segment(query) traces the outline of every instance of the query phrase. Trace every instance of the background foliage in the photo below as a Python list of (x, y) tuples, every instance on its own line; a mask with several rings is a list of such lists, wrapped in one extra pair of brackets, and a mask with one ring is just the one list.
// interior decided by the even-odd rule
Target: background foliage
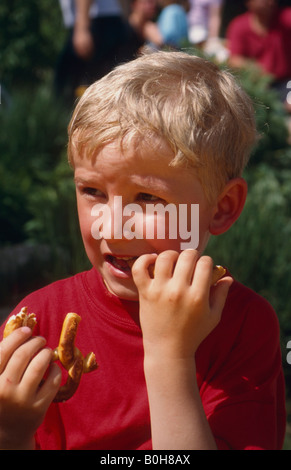
[(5, 0), (0, 2), (0, 51), (1, 83), (11, 91), (17, 88), (26, 89), (30, 89), (45, 79), (50, 71), (54, 68), (57, 56), (63, 44), (65, 36), (60, 9), (57, 0), (29, 0), (22, 2), (18, 0)]

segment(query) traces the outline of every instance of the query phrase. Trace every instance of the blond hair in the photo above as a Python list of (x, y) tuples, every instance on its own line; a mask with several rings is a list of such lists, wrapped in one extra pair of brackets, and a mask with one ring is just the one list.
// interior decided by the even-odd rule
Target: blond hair
[(119, 139), (120, 144), (134, 140), (137, 147), (143, 144), (151, 145), (151, 139), (158, 136), (168, 144), (173, 154), (170, 165), (187, 165), (194, 169), (203, 186), (206, 195), (209, 201), (213, 201), (219, 194), (229, 179), (241, 176), (256, 138), (255, 120), (252, 102), (230, 73), (220, 69), (213, 62), (182, 52), (164, 52), (160, 51), (142, 56), (128, 63), (120, 65), (106, 76), (90, 86), (77, 104), (69, 126), (69, 159), (73, 165), (73, 152), (77, 151), (81, 155), (95, 157), (103, 146)]

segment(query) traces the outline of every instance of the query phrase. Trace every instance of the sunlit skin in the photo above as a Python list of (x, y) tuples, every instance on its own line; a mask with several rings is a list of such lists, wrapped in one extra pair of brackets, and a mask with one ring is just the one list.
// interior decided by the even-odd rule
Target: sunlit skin
[(178, 212), (180, 204), (199, 204), (199, 242), (198, 251), (202, 253), (207, 243), (209, 236), (209, 225), (215, 209), (208, 204), (202, 186), (194, 172), (181, 168), (177, 168), (169, 165), (172, 156), (166, 145), (159, 145), (157, 151), (158, 155), (147, 148), (139, 153), (130, 148), (123, 154), (118, 145), (110, 144), (105, 147), (98, 153), (97, 158), (92, 161), (79, 155), (74, 155), (74, 168), (78, 209), (81, 231), (86, 252), (92, 264), (101, 274), (109, 290), (116, 295), (124, 299), (138, 300), (138, 293), (131, 272), (123, 273), (113, 267), (107, 260), (109, 255), (123, 257), (138, 257), (144, 254), (158, 254), (167, 250), (174, 250), (179, 252), (182, 239), (178, 235), (178, 239), (137, 239), (129, 240), (125, 237), (121, 240), (110, 238), (97, 240), (92, 237), (91, 229), (94, 219), (91, 214), (92, 207), (99, 202), (109, 205), (114, 212), (113, 203), (115, 196), (122, 196), (123, 206), (132, 203), (139, 204), (145, 211), (148, 204), (175, 204)]

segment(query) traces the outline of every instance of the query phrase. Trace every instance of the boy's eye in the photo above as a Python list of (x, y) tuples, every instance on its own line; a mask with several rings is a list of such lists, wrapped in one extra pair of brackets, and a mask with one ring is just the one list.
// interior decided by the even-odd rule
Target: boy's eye
[(138, 199), (144, 202), (156, 202), (160, 200), (160, 198), (151, 194), (147, 193), (141, 193), (138, 195)]
[(104, 193), (98, 189), (91, 187), (82, 187), (81, 190), (82, 194), (89, 196), (96, 197), (104, 197)]

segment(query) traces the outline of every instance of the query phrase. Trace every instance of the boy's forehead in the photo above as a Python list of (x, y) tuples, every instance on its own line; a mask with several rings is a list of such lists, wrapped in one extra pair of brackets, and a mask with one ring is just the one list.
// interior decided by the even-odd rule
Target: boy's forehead
[(187, 188), (192, 188), (194, 184), (204, 196), (204, 193), (195, 169), (190, 169), (184, 165), (172, 166), (173, 153), (169, 151), (169, 147), (160, 142), (160, 145), (138, 147), (130, 145), (121, 151), (119, 143), (114, 142), (106, 145), (99, 151), (93, 160), (85, 157), (81, 157), (77, 155), (74, 167), (75, 171), (75, 178), (96, 178), (104, 183), (122, 182), (127, 181), (126, 186), (132, 183), (138, 185), (142, 185), (150, 190), (154, 187), (169, 193), (181, 193)]
[(142, 159), (160, 159), (162, 158), (169, 163), (174, 157), (174, 153), (170, 146), (166, 140), (159, 136), (155, 135), (148, 135), (141, 136), (135, 135), (132, 139), (128, 138), (124, 139), (122, 146), (126, 154), (130, 156), (136, 156)]
[(132, 188), (142, 187), (144, 192), (157, 192), (169, 201), (175, 201), (177, 196), (182, 203), (196, 203), (203, 204), (203, 207), (207, 205), (205, 193), (199, 177), (196, 170), (185, 165), (171, 165), (174, 155), (168, 144), (161, 140), (157, 140), (150, 145), (143, 143), (143, 145), (129, 144), (121, 150), (119, 142), (108, 143), (99, 150), (93, 160), (86, 157), (77, 155), (74, 167), (76, 180), (80, 179), (84, 181), (93, 181), (97, 184), (108, 185), (117, 189), (120, 196), (124, 190), (128, 191)]
[(81, 159), (90, 160), (94, 163), (98, 163), (101, 155), (106, 157), (106, 154), (110, 155), (114, 154), (117, 160), (119, 159), (121, 163), (128, 164), (129, 160), (132, 165), (138, 165), (142, 161), (151, 161), (155, 160), (160, 163), (162, 163), (166, 166), (169, 166), (175, 155), (169, 144), (162, 138), (157, 136), (133, 135), (122, 139), (117, 139), (111, 142), (103, 144), (98, 142), (94, 145), (88, 141), (88, 144), (77, 145), (78, 139), (76, 137), (72, 139), (72, 154), (73, 162)]

